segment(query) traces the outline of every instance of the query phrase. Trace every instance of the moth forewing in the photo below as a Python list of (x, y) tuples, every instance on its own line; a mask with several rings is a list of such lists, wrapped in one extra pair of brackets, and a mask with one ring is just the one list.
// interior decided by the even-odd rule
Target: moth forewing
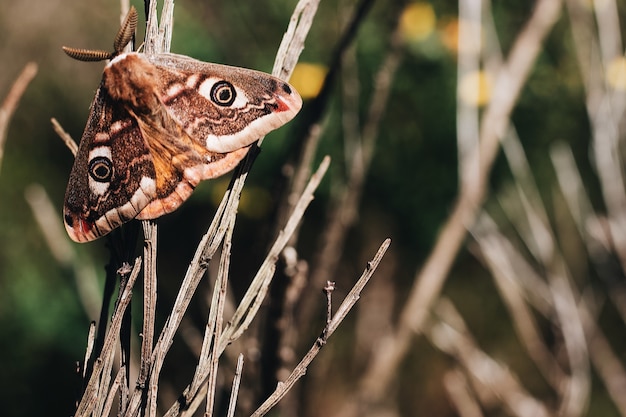
[(251, 143), (294, 118), (303, 103), (300, 96), (289, 84), (262, 72), (198, 61), (181, 55), (167, 54), (149, 56), (135, 53), (117, 55), (105, 68), (101, 85), (94, 100), (67, 187), (64, 214), (66, 229), (74, 241), (89, 241), (99, 237), (133, 218), (152, 219), (175, 210), (188, 198), (199, 181), (219, 176), (233, 169), (246, 154)]
[[(147, 57), (161, 72), (162, 88), (161, 86), (162, 99), (173, 119), (177, 121), (192, 138), (201, 142), (204, 147), (213, 152), (226, 153), (248, 146), (271, 131), (281, 126), (293, 118), (302, 107), (302, 100), (298, 93), (287, 83), (263, 72), (218, 64), (201, 62), (188, 57), (174, 54), (160, 54)], [(232, 86), (233, 99), (225, 105), (220, 104), (218, 97), (213, 96), (215, 89), (224, 84)]]

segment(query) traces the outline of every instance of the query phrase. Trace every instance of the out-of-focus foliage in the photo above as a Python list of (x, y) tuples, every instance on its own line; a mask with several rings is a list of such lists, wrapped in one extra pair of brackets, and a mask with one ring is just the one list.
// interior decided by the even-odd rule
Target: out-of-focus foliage
[[(0, 97), (4, 96), (21, 68), (29, 61), (37, 61), (41, 70), (23, 98), (11, 124), (0, 174), (0, 399), (8, 416), (69, 415), (73, 409), (74, 363), (82, 359), (89, 320), (81, 307), (72, 271), (62, 267), (52, 258), (23, 194), (32, 182), (43, 185), (60, 212), (72, 156), (53, 131), (49, 119), (55, 117), (75, 139), (79, 139), (104, 64), (76, 62), (63, 55), (60, 46), (109, 49), (119, 22), (119, 2), (110, 0), (75, 1), (63, 0), (0, 1)], [(414, 2), (401, 16), (402, 33), (408, 43), (402, 64), (395, 78), (359, 214), (359, 225), (350, 233), (340, 271), (347, 276), (357, 276), (373, 245), (388, 236), (393, 237), (388, 279), (396, 289), (406, 289), (432, 244), (454, 200), (457, 187), (456, 134), (456, 2), (449, 0), (437, 2)], [(587, 176), (594, 172), (586, 157), (590, 135), (581, 83), (567, 25), (558, 23), (535, 67), (513, 116), (542, 192), (550, 194), (553, 174), (548, 164), (547, 147), (557, 139), (568, 141)], [(199, 59), (271, 71), (272, 61), (296, 0), (217, 1), (177, 0), (172, 51)], [(232, 267), (236, 292), (245, 287), (265, 251), (276, 201), (276, 191), (293, 127), (289, 126), (268, 136), (243, 194), (235, 238), (234, 258), (247, 260)], [(463, 252), (446, 288), (487, 350), (492, 350), (540, 393), (546, 387), (534, 371), (525, 371), (528, 362), (520, 351), (502, 305), (478, 262)], [(228, 177), (201, 186), (180, 210), (160, 220), (159, 275), (159, 303), (171, 305), (180, 277), (226, 186)], [(401, 415), (453, 415), (437, 376), (448, 360), (422, 340), (406, 361), (407, 384), (399, 388)], [(348, 1), (323, 1), (293, 80), (307, 99), (317, 94), (345, 20)], [(360, 89), (360, 117), (364, 119), (372, 90), (372, 80), (387, 49), (399, 8), (392, 2), (380, 0), (376, 4), (358, 32), (355, 51)], [(325, 201), (345, 178), (340, 89), (337, 85), (320, 150), (333, 156), (332, 169), (304, 223), (301, 256), (310, 260), (316, 237), (325, 219)], [(529, 14), (533, 1), (494, 2), (495, 21), (505, 55)], [(489, 98), (493, 80), (480, 71), (462, 80), (462, 99), (483, 105)], [(107, 263), (103, 239), (88, 245), (72, 245), (80, 257), (93, 258), (98, 266)], [(626, 90), (623, 58), (607, 68), (607, 82)], [(616, 415), (601, 393), (593, 397), (591, 408), (595, 415)], [(508, 168), (497, 165), (492, 182), (495, 191), (508, 179)], [(336, 371), (333, 382), (349, 385), (350, 364)], [(336, 342), (349, 345), (352, 336), (349, 332)], [(320, 367), (327, 366), (331, 358), (320, 357)], [(144, 2), (133, 2), (141, 13)], [(318, 393), (315, 398), (335, 393)]]

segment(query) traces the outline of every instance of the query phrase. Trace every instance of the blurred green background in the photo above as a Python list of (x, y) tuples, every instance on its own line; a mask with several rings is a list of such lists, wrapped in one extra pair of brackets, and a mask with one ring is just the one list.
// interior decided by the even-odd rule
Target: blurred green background
[[(60, 214), (72, 157), (53, 130), (49, 119), (54, 116), (75, 139), (80, 138), (93, 94), (100, 80), (103, 63), (81, 63), (65, 56), (60, 46), (109, 50), (119, 22), (119, 2), (107, 0), (3, 0), (0, 4), (0, 99), (4, 97), (21, 69), (29, 60), (37, 63), (40, 70), (23, 97), (10, 125), (0, 172), (0, 402), (6, 416), (71, 415), (77, 383), (74, 364), (82, 358), (90, 316), (81, 306), (72, 268), (60, 265), (52, 256), (25, 198), (25, 192), (33, 183), (43, 186)], [(386, 236), (394, 240), (385, 262), (391, 274), (385, 278), (398, 294), (397, 307), (401, 304), (453, 203), (457, 188), (456, 118), (456, 1), (446, 0), (420, 4), (427, 17), (414, 22), (415, 32), (407, 43), (382, 122), (376, 151), (364, 190), (357, 226), (351, 229), (338, 273), (349, 282), (357, 277), (373, 250)], [(590, 135), (581, 81), (571, 44), (570, 27), (562, 20), (551, 33), (518, 103), (513, 118), (542, 192), (550, 194), (554, 178), (546, 150), (557, 138), (570, 144), (598, 205), (602, 205), (587, 155)], [(172, 51), (202, 60), (252, 68), (268, 72), (296, 1), (292, 0), (177, 0)], [(527, 378), (538, 396), (547, 389), (523, 357), (505, 311), (485, 270), (468, 252), (462, 252), (444, 290), (455, 301), (483, 347)], [(269, 135), (249, 179), (235, 235), (234, 259), (244, 259), (233, 266), (234, 288), (241, 292), (263, 257), (268, 244), (269, 227), (277, 201), (276, 188), (297, 122)], [(226, 184), (229, 177), (202, 185), (179, 211), (160, 220), (159, 265), (162, 304), (171, 304), (181, 276)], [(400, 389), (402, 415), (455, 415), (444, 394), (438, 373), (450, 360), (421, 339), (406, 361), (407, 385)], [(356, 49), (362, 118), (371, 97), (373, 75), (378, 70), (400, 11), (409, 1), (376, 1), (357, 32)], [(339, 84), (324, 119), (327, 126), (317, 160), (327, 153), (333, 157), (332, 167), (305, 219), (299, 256), (311, 261), (318, 232), (324, 223), (327, 200), (345, 177)], [(295, 88), (316, 91), (345, 23), (348, 1), (322, 1), (300, 61), (312, 64), (302, 68)], [(504, 54), (531, 12), (533, 1), (493, 2), (494, 15)], [(95, 263), (101, 283), (108, 256), (103, 239), (87, 245), (70, 244), (79, 258)], [(511, 177), (505, 163), (498, 163), (491, 178), (494, 193)], [(617, 415), (601, 393), (590, 404), (602, 416)], [(349, 344), (351, 330), (337, 340)], [(133, 2), (139, 11), (143, 25), (143, 3)], [(609, 313), (605, 325), (615, 326)], [(626, 16), (626, 7), (621, 3), (621, 18)], [(190, 351), (180, 356), (192, 360)]]

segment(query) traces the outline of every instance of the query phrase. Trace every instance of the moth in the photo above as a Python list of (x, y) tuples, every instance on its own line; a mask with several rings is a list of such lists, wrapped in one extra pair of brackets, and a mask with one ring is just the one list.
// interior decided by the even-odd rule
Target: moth
[[(258, 71), (204, 62), (176, 54), (147, 54), (132, 52), (117, 54), (104, 68), (102, 80), (94, 98), (67, 185), (63, 213), (65, 227), (71, 239), (77, 242), (86, 242), (99, 238), (131, 219), (153, 219), (176, 210), (191, 194), (200, 181), (217, 177), (231, 170), (245, 157), (251, 144), (261, 137), (291, 120), (301, 108), (302, 100), (294, 88), (282, 80)], [(87, 54), (85, 50), (72, 50)]]

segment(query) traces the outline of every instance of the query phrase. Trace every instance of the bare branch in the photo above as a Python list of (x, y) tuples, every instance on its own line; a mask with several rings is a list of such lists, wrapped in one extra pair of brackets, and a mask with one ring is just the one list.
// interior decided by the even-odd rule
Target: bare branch
[(109, 386), (108, 381), (110, 377), (116, 345), (120, 335), (120, 329), (125, 309), (130, 303), (133, 285), (140, 271), (141, 263), (141, 258), (137, 258), (129, 278), (128, 282), (119, 298), (119, 305), (114, 316), (105, 338), (104, 344), (99, 357), (96, 361), (88, 383), (78, 407), (75, 416), (80, 417), (90, 415), (99, 399), (106, 400)]
[(228, 410), (227, 413), (227, 417), (234, 417), (235, 412), (235, 408), (237, 400), (237, 396), (241, 380), (243, 367), (243, 362), (244, 362), (242, 353), (238, 357), (237, 364), (230, 397)]
[(483, 414), (478, 403), (472, 394), (468, 384), (468, 382), (463, 373), (458, 368), (445, 373), (443, 380), (446, 390), (460, 417), (483, 417)]
[(34, 62), (29, 62), (15, 80), (4, 101), (0, 107), (0, 167), (2, 162), (4, 152), (4, 148), (7, 136), (9, 123), (18, 105), (20, 100), (31, 81), (36, 75), (38, 68)]
[(51, 122), (55, 131), (61, 138), (72, 154), (75, 156), (78, 150), (78, 146), (74, 139), (66, 132), (55, 118), (51, 118)]
[(284, 80), (289, 79), (299, 59), (300, 55), (304, 48), (304, 43), (316, 14), (319, 3), (319, 0), (300, 0), (297, 5), (292, 15), (286, 32), (278, 49), (272, 72), (273, 75)]
[(456, 358), (471, 379), (474, 385), (483, 386), (493, 393), (514, 416), (523, 417), (548, 417), (552, 414), (541, 402), (534, 398), (525, 390), (511, 370), (501, 365), (491, 358), (477, 346), (465, 325), (462, 318), (449, 300), (441, 298), (436, 305), (436, 315), (440, 321), (433, 324), (426, 334), (438, 348)]
[(539, 0), (529, 21), (517, 38), (507, 60), (502, 67), (495, 84), (494, 95), (481, 120), (480, 141), (480, 149), (474, 150), (472, 158), (480, 159), (480, 179), (477, 187), (463, 187), (452, 213), (444, 225), (436, 244), (421, 270), (417, 273), (409, 298), (402, 311), (400, 321), (394, 335), (383, 343), (368, 369), (359, 394), (359, 401), (376, 402), (381, 398), (400, 362), (408, 350), (414, 335), (420, 331), (430, 308), (437, 298), (449, 271), (466, 235), (468, 226), (474, 223), (479, 207), (485, 196), (488, 177), (499, 148), (499, 139), (505, 134), (509, 121), (509, 116), (544, 40), (561, 13), (561, 0)]
[(252, 417), (259, 417), (264, 415), (276, 405), (280, 400), (301, 377), (305, 375), (309, 365), (317, 355), (328, 339), (334, 332), (342, 322), (358, 300), (363, 289), (377, 268), (391, 242), (391, 239), (386, 239), (381, 245), (374, 258), (370, 261), (357, 282), (353, 287), (340, 306), (332, 319), (324, 329), (321, 335), (285, 381), (280, 383), (274, 392), (252, 415)]
[(147, 379), (151, 365), (151, 359), (153, 346), (154, 332), (154, 328), (156, 317), (157, 289), (157, 274), (156, 269), (157, 251), (157, 225), (152, 221), (142, 221), (144, 237), (144, 252), (143, 256), (144, 260), (143, 321), (140, 370), (137, 379), (137, 385), (143, 388)]
[[(205, 345), (209, 345), (208, 341), (212, 343), (212, 347), (207, 364), (210, 370), (207, 388), (207, 395), (205, 416), (210, 417), (213, 415), (213, 411), (217, 381), (218, 366), (221, 353), (215, 348), (221, 337), (224, 318), (224, 310), (230, 265), (230, 261), (232, 242), (232, 237), (234, 226), (234, 216), (228, 225), (224, 239), (218, 274), (214, 290), (215, 296), (215, 301), (211, 307), (211, 312), (207, 326), (207, 331), (209, 327), (214, 328), (214, 331), (205, 333)], [(199, 361), (198, 369), (201, 369), (202, 363)], [(200, 374), (197, 370), (196, 376)], [(215, 316), (213, 319), (211, 315)]]

